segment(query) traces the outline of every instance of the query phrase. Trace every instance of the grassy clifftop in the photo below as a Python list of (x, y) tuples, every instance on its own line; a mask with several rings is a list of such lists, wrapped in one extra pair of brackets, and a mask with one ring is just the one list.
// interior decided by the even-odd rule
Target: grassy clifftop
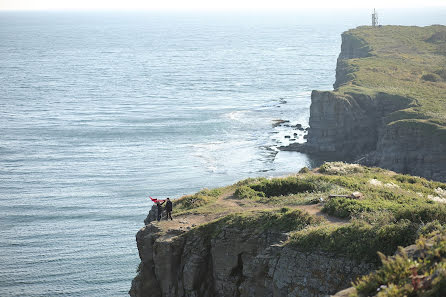
[[(274, 244), (277, 248), (302, 254), (312, 253), (337, 257), (356, 263), (378, 267), (380, 258), (383, 264), (379, 270), (354, 281), (354, 293), (361, 296), (443, 296), (446, 289), (445, 258), (446, 214), (446, 184), (427, 180), (423, 178), (399, 174), (387, 170), (333, 161), (313, 170), (305, 168), (298, 174), (277, 178), (250, 178), (229, 186), (210, 190), (206, 190), (174, 200), (174, 220), (155, 222), (152, 230), (156, 230), (158, 238), (170, 243), (176, 236), (201, 240), (200, 246), (223, 239), (234, 240), (242, 233), (246, 241), (258, 242), (259, 238), (275, 238)], [(418, 242), (422, 252), (418, 259), (403, 253), (395, 258), (390, 258), (400, 246), (405, 247)], [(413, 284), (414, 265), (421, 285), (415, 288)], [(239, 234), (235, 237), (226, 237), (227, 234)]]
[(406, 109), (396, 112), (389, 116), (388, 123), (404, 123), (413, 124), (422, 123), (424, 128), (431, 131), (433, 129), (442, 134), (446, 132), (446, 26), (435, 25), (427, 27), (386, 26), (373, 28), (368, 26), (360, 27), (344, 32), (345, 37), (354, 41), (355, 46), (361, 46), (360, 50), (369, 52), (360, 58), (346, 59), (344, 66), (348, 73), (343, 81), (347, 81), (334, 91), (339, 94), (358, 93), (370, 95), (374, 99), (379, 92), (412, 100)]
[[(397, 174), (387, 170), (339, 162), (327, 163), (313, 171), (305, 170), (294, 176), (270, 179), (262, 178), (248, 179), (227, 187), (211, 190), (204, 190), (194, 195), (182, 197), (174, 202), (174, 208), (177, 215), (198, 217), (206, 216), (205, 224), (196, 228), (195, 232), (203, 232), (208, 235), (217, 233), (223, 227), (227, 227), (232, 224), (260, 232), (276, 229), (289, 234), (288, 244), (300, 249), (313, 250), (317, 249), (325, 251), (339, 253), (353, 258), (378, 261), (377, 251), (389, 255), (393, 254), (399, 246), (406, 246), (414, 243), (419, 236), (442, 228), (446, 223), (446, 184), (427, 180), (423, 178)], [(361, 192), (360, 197), (349, 197), (353, 192)]]

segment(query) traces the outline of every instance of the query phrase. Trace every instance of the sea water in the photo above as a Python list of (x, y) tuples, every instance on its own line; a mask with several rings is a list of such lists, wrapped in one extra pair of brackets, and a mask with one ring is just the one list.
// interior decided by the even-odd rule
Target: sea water
[[(304, 142), (305, 131), (292, 127), (300, 123), (305, 129), (308, 125), (311, 89), (330, 90), (335, 79), (336, 59), (340, 49), (340, 34), (350, 28), (369, 23), (369, 11), (303, 12), (287, 13), (218, 13), (64, 12), (2, 12), (0, 18), (0, 296), (126, 296), (139, 261), (134, 237), (151, 206), (148, 196), (176, 198), (200, 189), (228, 185), (246, 177), (284, 175), (318, 163), (303, 154), (278, 151), (277, 147), (292, 142)], [(387, 13), (387, 23), (428, 25), (446, 20), (444, 9), (425, 12)], [(276, 120), (290, 121), (278, 126)]]

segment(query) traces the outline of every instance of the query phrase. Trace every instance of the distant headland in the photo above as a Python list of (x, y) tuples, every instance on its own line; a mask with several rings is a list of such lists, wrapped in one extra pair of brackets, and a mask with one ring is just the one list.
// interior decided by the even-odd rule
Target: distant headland
[(332, 154), (349, 161), (358, 161), (363, 164), (377, 166), (400, 172), (442, 181), (446, 181), (446, 26), (435, 25), (427, 27), (385, 26), (374, 27), (364, 26), (342, 33), (342, 45), (336, 68), (336, 78), (333, 91), (312, 91), (311, 100), (308, 140), (306, 144), (294, 144), (281, 149), (302, 151), (311, 154), (327, 155)]

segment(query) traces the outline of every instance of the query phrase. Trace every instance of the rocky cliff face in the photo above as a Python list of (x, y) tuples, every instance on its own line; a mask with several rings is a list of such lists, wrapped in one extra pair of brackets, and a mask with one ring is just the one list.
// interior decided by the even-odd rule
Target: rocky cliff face
[(347, 32), (342, 35), (341, 52), (337, 60), (336, 73), (336, 81), (333, 87), (336, 89), (343, 84), (349, 81), (353, 78), (352, 73), (354, 69), (352, 69), (344, 62), (348, 59), (362, 58), (371, 56), (371, 49), (366, 42), (351, 35)]
[[(416, 103), (412, 99), (383, 93), (371, 95), (356, 93), (340, 93), (335, 91), (313, 91), (311, 97), (308, 142), (303, 146), (298, 144), (290, 148), (314, 154), (334, 154), (348, 161), (361, 160), (363, 164), (382, 167), (399, 172), (422, 176), (428, 178), (442, 181), (446, 181), (446, 141), (439, 139), (436, 135), (426, 131), (422, 126), (410, 125), (404, 125), (396, 123), (389, 124), (388, 118), (394, 113), (403, 110)], [(350, 69), (345, 60), (370, 56), (370, 48), (362, 41), (349, 34), (343, 33), (341, 52), (337, 63), (335, 89), (352, 80), (354, 76), (354, 69)]]
[(353, 93), (349, 93), (341, 95), (334, 92), (327, 91), (323, 92), (319, 91), (313, 91), (311, 97), (312, 103), (310, 109), (310, 128), (307, 145), (311, 148), (312, 152), (320, 153), (331, 152), (347, 157), (355, 157), (379, 149), (379, 141), (386, 129), (385, 121), (385, 117), (393, 112), (400, 110), (408, 106), (411, 102), (411, 100), (401, 97), (379, 93), (373, 99), (368, 95)]
[(215, 231), (197, 229), (189, 231), (170, 230), (166, 233), (161, 230), (158, 224), (151, 222), (138, 232), (136, 238), (141, 262), (138, 274), (133, 281), (129, 294), (133, 297), (154, 296), (186, 296), (190, 297), (227, 296), (327, 296), (347, 287), (357, 276), (368, 273), (375, 267), (371, 264), (362, 263), (336, 255), (315, 251), (310, 253), (301, 251), (296, 247), (292, 247), (281, 244), (287, 238), (286, 234), (267, 232), (258, 233), (231, 225)]
[(446, 181), (446, 144), (440, 140), (437, 136), (424, 129), (422, 125), (406, 126), (397, 122), (385, 127), (381, 132), (378, 139), (376, 151), (365, 156), (364, 163), (391, 169), (397, 172), (408, 173), (412, 175), (422, 176), (433, 180)]

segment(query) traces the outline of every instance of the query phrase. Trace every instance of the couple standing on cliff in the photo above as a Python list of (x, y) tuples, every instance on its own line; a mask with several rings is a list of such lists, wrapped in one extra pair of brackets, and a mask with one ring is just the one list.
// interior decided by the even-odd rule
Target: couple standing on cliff
[(165, 211), (166, 209), (166, 220), (170, 219), (173, 220), (171, 215), (173, 206), (172, 203), (168, 197), (166, 200), (164, 200), (161, 204), (159, 201), (156, 203), (157, 207), (157, 221), (159, 221), (161, 220), (162, 212), (162, 206), (160, 206), (166, 202)]
[(157, 221), (159, 221), (161, 220), (162, 212), (162, 203), (163, 205), (166, 201), (165, 211), (166, 209), (166, 220), (170, 219), (173, 220), (171, 215), (173, 207), (173, 205), (169, 198), (166, 198), (166, 200), (156, 199), (149, 196), (153, 203), (155, 203), (157, 207)]

